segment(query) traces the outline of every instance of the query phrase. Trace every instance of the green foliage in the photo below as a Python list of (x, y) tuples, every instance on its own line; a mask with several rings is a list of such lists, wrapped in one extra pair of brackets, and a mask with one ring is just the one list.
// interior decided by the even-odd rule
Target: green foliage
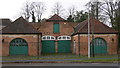
[(67, 22), (74, 22), (74, 17), (73, 19), (72, 15), (69, 15), (68, 19), (67, 17)]
[(87, 19), (88, 15), (88, 13), (86, 12), (81, 11), (77, 11), (76, 14), (75, 18), (75, 22), (81, 22)]
[(88, 13), (83, 11), (76, 11), (76, 14), (74, 16), (70, 15), (69, 16), (67, 19), (68, 22), (81, 22), (87, 19), (88, 15)]

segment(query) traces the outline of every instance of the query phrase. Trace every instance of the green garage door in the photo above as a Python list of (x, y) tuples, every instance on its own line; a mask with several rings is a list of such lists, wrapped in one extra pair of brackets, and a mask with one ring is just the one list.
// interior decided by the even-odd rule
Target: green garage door
[[(94, 54), (107, 54), (107, 44), (105, 40), (101, 38), (95, 38), (93, 42), (94, 44)], [(91, 44), (91, 54), (92, 52), (92, 48), (93, 46)]]
[(71, 37), (67, 36), (61, 36), (59, 37), (58, 38), (58, 53), (70, 53), (71, 51)]
[(9, 48), (10, 52), (9, 50), (10, 54), (11, 55), (28, 55), (28, 45), (26, 41), (24, 39), (20, 38), (15, 38), (17, 39), (13, 39), (10, 43), (10, 50)]
[(42, 39), (42, 53), (55, 53), (55, 37), (51, 36), (43, 36)]

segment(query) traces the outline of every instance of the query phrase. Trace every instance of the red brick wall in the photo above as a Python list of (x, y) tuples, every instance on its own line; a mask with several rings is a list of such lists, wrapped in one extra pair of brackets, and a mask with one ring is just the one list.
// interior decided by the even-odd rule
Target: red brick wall
[[(72, 42), (74, 42), (75, 40), (76, 48), (75, 46), (76, 50), (76, 55), (79, 55), (78, 43), (78, 35), (76, 35), (72, 37)], [(73, 48), (72, 47), (72, 49), (73, 49)]]
[(2, 35), (2, 39), (4, 39), (4, 42), (2, 44), (2, 56), (9, 56), (9, 46), (11, 45), (9, 45), (12, 40), (16, 38), (23, 38), (25, 41), (26, 39), (26, 41), (28, 44), (28, 55), (30, 56), (34, 56), (38, 55), (38, 35), (10, 35), (6, 34), (8, 35)]
[[(108, 54), (112, 55), (113, 54), (117, 54), (117, 49), (118, 41), (117, 43), (118, 39), (117, 41), (118, 37), (116, 34), (96, 34), (95, 33), (94, 38), (104, 38), (102, 39), (106, 40), (107, 44), (107, 48)], [(87, 55), (88, 53), (88, 39), (87, 34), (80, 34), (80, 54), (82, 55)], [(73, 36), (73, 40), (76, 40), (76, 43), (78, 43), (78, 39), (78, 35), (74, 35), (76, 36)], [(76, 50), (76, 55), (78, 55), (79, 54), (78, 50)], [(76, 45), (76, 49), (79, 49), (78, 48), (78, 44)], [(90, 40), (92, 41), (92, 36), (90, 36)], [(111, 40), (114, 39), (114, 41)]]
[(49, 35), (56, 36), (69, 35), (70, 36), (73, 31), (73, 27), (71, 26), (70, 25), (68, 22), (57, 22), (58, 23), (60, 24), (60, 33), (53, 33), (53, 24), (56, 23), (56, 22), (45, 22), (43, 23), (42, 23), (40, 28), (38, 29), (40, 33), (41, 31), (42, 33), (42, 35)]
[[(43, 22), (45, 23), (41, 23), (41, 27), (37, 30), (40, 32), (42, 32), (43, 37), (45, 35), (55, 36), (56, 37), (65, 35), (70, 36), (73, 31), (74, 31), (72, 26), (67, 22), (56, 22), (59, 23), (60, 27), (60, 33), (53, 33), (53, 27), (54, 23), (57, 23), (55, 22)], [(56, 54), (58, 51), (58, 46), (57, 43), (58, 45), (57, 41), (58, 41), (57, 39), (55, 44), (56, 50)]]

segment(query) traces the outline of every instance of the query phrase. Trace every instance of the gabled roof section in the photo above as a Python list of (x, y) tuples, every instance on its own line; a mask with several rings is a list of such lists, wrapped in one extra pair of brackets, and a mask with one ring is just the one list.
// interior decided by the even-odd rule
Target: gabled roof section
[(12, 23), (11, 20), (6, 18), (7, 19), (0, 19), (0, 25), (5, 26), (7, 26), (11, 24)]
[(59, 15), (56, 14), (54, 15), (50, 18), (46, 21), (66, 21), (64, 19), (59, 16)]
[[(112, 34), (119, 33), (117, 31), (111, 28), (99, 21), (100, 20), (90, 18), (90, 33), (92, 33), (92, 24), (93, 26), (95, 35), (96, 34)], [(87, 34), (88, 32), (88, 20), (86, 20), (82, 22), (75, 27), (75, 31), (74, 34), (79, 34), (77, 33), (82, 34)]]
[(38, 34), (39, 32), (31, 25), (22, 17), (21, 17), (16, 20), (10, 25), (2, 29), (2, 33), (5, 34)]

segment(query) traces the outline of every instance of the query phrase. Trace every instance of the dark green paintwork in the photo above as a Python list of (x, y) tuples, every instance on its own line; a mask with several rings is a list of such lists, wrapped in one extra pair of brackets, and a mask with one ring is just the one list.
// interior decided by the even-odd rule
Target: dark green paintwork
[(53, 33), (59, 33), (60, 31), (60, 25), (58, 24), (54, 24), (53, 27)]
[(55, 41), (53, 40), (43, 40), (42, 43), (42, 53), (55, 53)]
[(24, 39), (18, 38), (15, 39), (10, 42), (10, 50), (9, 48), (10, 52), (9, 50), (10, 55), (28, 55), (28, 44), (27, 43)]
[(70, 48), (71, 50), (71, 45), (70, 47), (71, 41), (69, 40), (59, 40), (58, 43), (58, 53), (70, 53), (71, 52)]
[[(107, 46), (106, 41), (101, 38), (97, 38), (95, 39), (94, 40), (94, 54), (107, 54)], [(91, 46), (90, 50), (91, 48), (91, 54), (92, 52), (92, 44)]]

